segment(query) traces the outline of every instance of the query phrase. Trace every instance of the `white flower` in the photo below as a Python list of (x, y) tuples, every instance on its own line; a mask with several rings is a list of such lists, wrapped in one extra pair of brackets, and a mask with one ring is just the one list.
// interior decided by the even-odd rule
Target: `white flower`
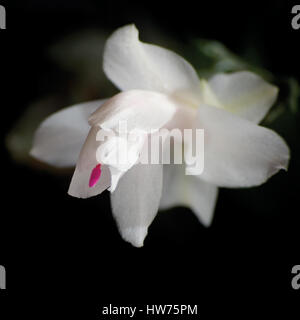
[[(202, 223), (207, 226), (211, 223), (217, 196), (218, 187), (250, 187), (262, 184), (280, 169), (286, 169), (289, 161), (289, 149), (283, 139), (274, 132), (258, 125), (267, 113), (276, 99), (278, 90), (253, 73), (243, 72), (216, 75), (208, 81), (200, 80), (192, 66), (175, 53), (157, 46), (139, 42), (138, 32), (133, 24), (119, 29), (107, 41), (104, 53), (104, 70), (107, 76), (122, 92), (108, 100), (99, 100), (80, 104), (63, 110), (47, 118), (37, 130), (31, 155), (54, 166), (67, 167), (77, 164), (69, 189), (69, 194), (76, 197), (87, 198), (98, 194), (110, 187), (113, 214), (123, 239), (138, 247), (142, 246), (149, 227), (159, 209), (182, 205), (190, 207)], [(135, 164), (142, 149), (143, 144), (130, 144), (133, 161), (126, 167), (119, 167), (110, 163), (110, 156), (115, 150), (115, 140), (108, 139), (103, 145), (96, 139), (98, 133), (117, 129), (119, 120), (126, 120), (130, 130), (141, 129), (148, 133), (150, 129), (171, 128), (197, 128), (205, 130), (205, 165), (203, 173), (199, 176), (185, 175), (184, 165), (147, 165)], [(104, 163), (97, 161), (96, 153), (99, 146), (103, 149), (99, 154)]]

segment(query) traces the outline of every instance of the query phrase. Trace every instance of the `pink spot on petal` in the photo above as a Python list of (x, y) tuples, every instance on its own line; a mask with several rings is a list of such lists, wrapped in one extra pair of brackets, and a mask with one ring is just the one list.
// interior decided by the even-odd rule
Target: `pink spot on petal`
[(96, 165), (94, 169), (92, 171), (90, 177), (89, 183), (89, 187), (91, 188), (95, 186), (99, 180), (101, 176), (101, 164), (97, 164), (99, 165)]

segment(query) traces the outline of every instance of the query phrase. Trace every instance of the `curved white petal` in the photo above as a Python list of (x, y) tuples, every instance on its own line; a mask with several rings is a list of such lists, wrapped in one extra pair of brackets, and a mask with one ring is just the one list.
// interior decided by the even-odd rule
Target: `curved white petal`
[[(259, 123), (265, 116), (270, 109), (277, 98), (278, 92), (278, 88), (268, 83), (256, 74), (249, 72), (244, 71), (228, 74), (218, 74), (209, 80), (209, 86), (219, 102), (225, 109), (255, 123)], [(210, 104), (207, 100), (205, 104)]]
[(198, 112), (197, 127), (204, 129), (205, 142), (204, 159), (204, 171), (200, 177), (205, 180), (219, 186), (228, 187), (249, 187), (259, 185), (263, 183), (274, 174), (281, 169), (287, 169), (289, 158), (289, 149), (284, 140), (272, 130), (259, 126), (251, 122), (224, 110), (205, 105), (200, 105)]
[(134, 25), (128, 25), (115, 31), (107, 41), (105, 46), (103, 67), (107, 76), (116, 86), (122, 90), (140, 89), (157, 91), (165, 93), (171, 93), (175, 91), (193, 91), (197, 94), (199, 87), (199, 80), (195, 71), (191, 65), (181, 57), (173, 52), (158, 46), (147, 44), (139, 41), (138, 31)]
[[(117, 186), (119, 180), (138, 160), (144, 145), (144, 142), (147, 137), (147, 132), (155, 131), (159, 129), (171, 119), (176, 111), (177, 107), (172, 100), (163, 94), (147, 91), (133, 90), (118, 94), (106, 102), (96, 111), (90, 117), (89, 122), (92, 127), (85, 143), (81, 151), (74, 175), (70, 186), (69, 193), (74, 196), (84, 198), (95, 195), (110, 187), (110, 191), (114, 191)], [(109, 174), (104, 175), (95, 186), (89, 187), (89, 181), (92, 171), (98, 164), (109, 167)]]
[(86, 198), (94, 196), (99, 194), (105, 190), (110, 186), (111, 182), (109, 167), (105, 165), (101, 165), (101, 174), (100, 178), (98, 182), (95, 186), (91, 187), (89, 185), (90, 178), (93, 170), (98, 164), (96, 157), (96, 151), (99, 146), (100, 142), (96, 138), (97, 134), (99, 130), (99, 127), (95, 126), (91, 128), (91, 129), (81, 150), (77, 163), (69, 188), (68, 193), (72, 196), (80, 198)]
[[(99, 163), (103, 163), (109, 166), (111, 175), (111, 186), (109, 190), (113, 192), (117, 186), (119, 180), (124, 174), (128, 170), (138, 161), (148, 134), (157, 131), (172, 119), (178, 108), (177, 105), (173, 99), (161, 93), (139, 90), (129, 90), (131, 91), (121, 92), (109, 100), (98, 110), (90, 117), (89, 121), (92, 126), (98, 125), (105, 131), (115, 132), (117, 134), (109, 138), (101, 144), (97, 151), (97, 159)], [(101, 136), (102, 131), (100, 131), (99, 140), (105, 140)]]
[[(146, 136), (143, 132), (140, 138), (132, 142), (131, 139), (127, 139), (118, 135), (110, 136), (106, 141), (102, 142), (97, 150), (96, 157), (98, 162), (105, 165), (109, 166), (111, 177), (111, 185), (109, 191), (113, 192), (116, 188), (119, 180), (124, 174), (127, 171), (134, 165), (137, 163), (143, 151), (147, 134)], [(103, 130), (99, 132), (101, 134)]]
[(30, 155), (39, 160), (56, 167), (70, 167), (75, 165), (79, 155), (82, 146), (88, 134), (90, 128), (88, 121), (89, 116), (98, 108), (102, 105), (105, 100), (96, 100), (72, 106), (55, 113), (44, 120), (36, 131), (32, 149)]
[(169, 164), (171, 165), (164, 165), (163, 174), (163, 188), (160, 209), (168, 209), (177, 206), (185, 206), (190, 208), (195, 214), (200, 221), (202, 223), (206, 226), (210, 225), (212, 221), (218, 193), (218, 188), (214, 185), (206, 182), (197, 177), (189, 175), (185, 175), (185, 170), (184, 165)]
[(126, 241), (137, 247), (141, 247), (147, 234), (149, 227), (157, 213), (161, 196), (162, 186), (162, 165), (148, 165), (138, 164), (133, 167), (121, 178), (115, 191), (111, 193), (111, 199), (113, 215), (116, 220), (122, 238)]
[[(172, 118), (176, 111), (177, 107), (174, 100), (168, 96), (160, 93), (150, 91), (138, 90), (129, 90), (131, 91), (122, 92), (116, 95), (103, 104), (104, 105), (91, 115), (89, 122), (92, 125), (98, 125), (107, 130), (125, 131), (130, 132), (133, 130), (141, 130), (148, 132), (161, 128)], [(124, 124), (126, 128), (122, 128)]]

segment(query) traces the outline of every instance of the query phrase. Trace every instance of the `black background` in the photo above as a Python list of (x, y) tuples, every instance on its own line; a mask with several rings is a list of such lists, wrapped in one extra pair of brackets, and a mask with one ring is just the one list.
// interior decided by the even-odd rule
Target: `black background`
[[(291, 140), (284, 130), (279, 131), (287, 140), (292, 150), (292, 159), (288, 173), (281, 172), (260, 188), (244, 190), (221, 190), (212, 227), (208, 229), (202, 227), (188, 209), (180, 208), (159, 214), (151, 226), (143, 249), (136, 249), (121, 240), (111, 214), (108, 193), (85, 201), (69, 197), (66, 193), (71, 176), (57, 176), (14, 163), (2, 143), (1, 164), (1, 186), (2, 192), (0, 230), (0, 263), (6, 266), (8, 276), (6, 293), (1, 292), (0, 301), (4, 303), (11, 319), (15, 315), (42, 319), (47, 316), (70, 319), (77, 315), (84, 319), (99, 319), (102, 305), (111, 303), (120, 304), (147, 304), (158, 303), (199, 304), (200, 319), (209, 319), (218, 316), (243, 319), (247, 314), (259, 318), (280, 315), (285, 319), (293, 319), (299, 309), (299, 292), (291, 288), (291, 267), (299, 262), (299, 147), (297, 147), (299, 114), (293, 120), (294, 132)], [(267, 1), (225, 2), (207, 1), (152, 2), (86, 0), (68, 1), (0, 1), (7, 9), (7, 30), (0, 31), (1, 69), (1, 133), (3, 137), (32, 100), (59, 89), (60, 81), (57, 77), (58, 72), (44, 54), (45, 48), (64, 34), (88, 26), (104, 28), (110, 31), (125, 24), (135, 22), (138, 28), (148, 18), (164, 32), (184, 43), (191, 37), (199, 36), (219, 40), (235, 52), (240, 52), (249, 29), (253, 34), (252, 43), (263, 52), (265, 67), (278, 75), (291, 75), (300, 79), (300, 32), (291, 28), (291, 9), (295, 2), (281, 1)]]

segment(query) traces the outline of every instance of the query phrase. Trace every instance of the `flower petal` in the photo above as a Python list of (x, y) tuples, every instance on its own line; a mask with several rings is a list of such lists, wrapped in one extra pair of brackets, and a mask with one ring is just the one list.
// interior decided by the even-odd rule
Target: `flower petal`
[(278, 88), (268, 83), (258, 76), (250, 72), (243, 71), (230, 74), (218, 74), (210, 79), (209, 84), (216, 97), (226, 110), (236, 114), (244, 118), (253, 122), (258, 123), (262, 120), (270, 109), (277, 98), (278, 92)]
[(205, 226), (209, 226), (211, 224), (218, 193), (218, 188), (214, 185), (206, 182), (195, 176), (185, 175), (185, 169), (184, 165), (169, 164), (171, 165), (164, 165), (163, 174), (163, 188), (160, 209), (168, 209), (177, 206), (185, 206), (191, 209), (197, 217)]
[(172, 118), (176, 111), (177, 106), (174, 100), (166, 95), (160, 93), (140, 90), (129, 90), (131, 91), (122, 92), (116, 95), (103, 104), (104, 105), (90, 116), (89, 123), (92, 125), (99, 125), (105, 130), (113, 129), (117, 130), (122, 121), (126, 122), (126, 128), (127, 132), (138, 129), (148, 132), (161, 128)]
[(138, 31), (134, 25), (128, 25), (115, 31), (107, 41), (105, 46), (103, 67), (107, 76), (119, 89), (124, 90), (138, 89), (158, 91), (165, 93), (171, 93), (178, 90), (182, 91), (189, 90), (194, 90), (196, 93), (199, 89), (199, 80), (195, 71), (191, 65), (181, 57), (175, 53), (161, 47), (144, 43), (139, 41)]
[(137, 163), (142, 152), (143, 146), (145, 142), (142, 138), (140, 142), (131, 142), (121, 137), (117, 136), (112, 136), (102, 143), (97, 150), (96, 157), (98, 162), (109, 166), (111, 177), (111, 184), (109, 190), (112, 193), (116, 188), (119, 180), (124, 174), (126, 172)]
[(121, 178), (115, 191), (111, 195), (112, 210), (118, 226), (121, 235), (124, 240), (131, 243), (134, 246), (141, 247), (147, 234), (149, 227), (157, 213), (161, 196), (162, 186), (162, 165), (148, 165), (138, 164), (133, 167)]
[(262, 184), (279, 170), (287, 168), (289, 159), (289, 149), (284, 140), (272, 130), (259, 126), (251, 122), (224, 110), (204, 105), (200, 105), (198, 112), (197, 128), (204, 128), (205, 140), (204, 163), (204, 169), (201, 178), (216, 185), (226, 187), (249, 187)]
[(94, 196), (99, 194), (105, 190), (110, 186), (111, 182), (109, 167), (101, 164), (101, 175), (99, 181), (92, 187), (90, 187), (90, 180), (95, 168), (98, 164), (96, 157), (96, 151), (100, 143), (96, 138), (97, 134), (99, 130), (99, 127), (95, 126), (91, 128), (91, 129), (81, 150), (77, 163), (70, 185), (68, 192), (69, 195), (80, 198), (86, 198)]
[[(160, 93), (138, 90), (133, 90), (120, 93), (110, 99), (106, 102), (90, 116), (89, 122), (92, 127), (80, 154), (74, 175), (70, 185), (69, 194), (78, 197), (84, 198), (96, 195), (109, 187), (110, 191), (114, 191), (117, 186), (119, 179), (137, 162), (140, 152), (143, 148), (144, 142), (148, 133), (159, 129), (171, 119), (176, 111), (177, 107), (173, 101), (167, 96)], [(109, 168), (110, 174), (103, 172), (99, 182), (95, 187), (89, 189), (89, 183), (90, 175), (93, 170), (99, 164), (105, 165)], [(138, 135), (136, 139), (129, 141), (135, 133), (143, 132), (142, 136)], [(122, 157), (124, 151), (127, 151), (126, 156)], [(119, 126), (125, 124), (126, 128)]]
[(42, 123), (36, 131), (33, 146), (30, 155), (53, 166), (60, 167), (70, 167), (75, 165), (79, 155), (80, 150), (89, 131), (90, 127), (88, 123), (88, 119), (91, 113), (101, 106), (105, 100), (98, 100), (94, 101), (83, 103), (64, 109), (50, 116), (45, 120)]

